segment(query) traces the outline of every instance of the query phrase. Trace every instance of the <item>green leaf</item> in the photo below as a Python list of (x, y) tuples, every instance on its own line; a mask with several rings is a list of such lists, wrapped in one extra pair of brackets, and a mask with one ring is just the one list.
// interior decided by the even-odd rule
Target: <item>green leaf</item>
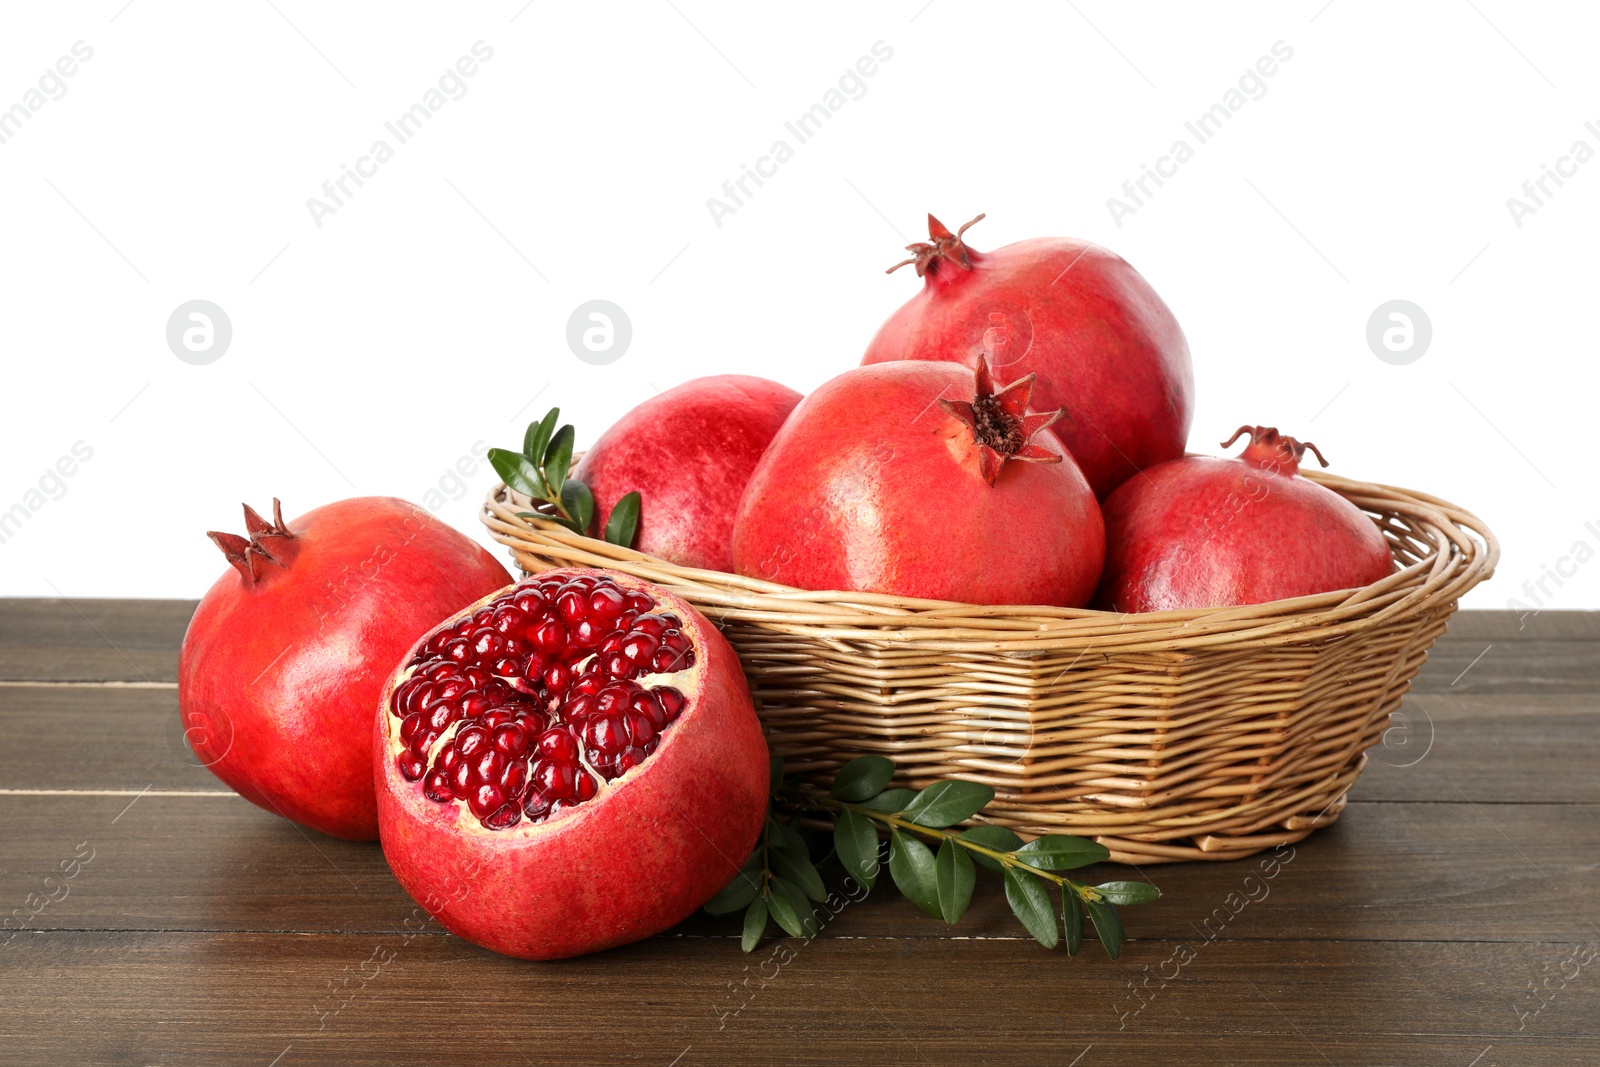
[(1160, 891), (1148, 883), (1129, 881), (1111, 881), (1093, 887), (1108, 903), (1116, 905), (1134, 905), (1151, 902), (1159, 898)]
[(875, 884), (879, 865), (879, 837), (872, 822), (857, 812), (846, 810), (837, 815), (834, 832), (835, 850), (847, 874), (868, 888)]
[(994, 790), (989, 786), (963, 780), (943, 780), (924, 789), (907, 805), (901, 814), (905, 819), (929, 828), (944, 828), (970, 818), (988, 804), (994, 798)]
[(859, 802), (859, 806), (877, 812), (888, 814), (899, 814), (913, 801), (917, 794), (915, 790), (900, 788), (887, 790), (869, 799)]
[(1104, 845), (1086, 839), (1065, 835), (1048, 835), (1029, 842), (1015, 852), (1017, 859), (1037, 869), (1051, 871), (1070, 870), (1109, 859), (1109, 852)]
[(1069, 887), (1063, 890), (1063, 918), (1066, 934), (1066, 948), (1069, 955), (1075, 955), (1081, 947), (1083, 932), (1083, 914), (1082, 905), (1076, 893)]
[(820, 902), (827, 899), (827, 891), (819, 874), (808, 857), (799, 856), (788, 850), (771, 850), (769, 858), (774, 872), (795, 883), (810, 900)]
[[(816, 936), (820, 929), (810, 902), (800, 888), (782, 877), (774, 876), (771, 883), (773, 892), (768, 899), (769, 911), (785, 930), (793, 936), (810, 938)], [(785, 915), (792, 921), (793, 925), (785, 921)]]
[(942, 918), (938, 895), (934, 855), (924, 843), (896, 829), (892, 831), (889, 866), (892, 878), (902, 893), (926, 913), (935, 918)]
[(756, 871), (751, 872), (749, 862), (732, 881), (714, 896), (704, 907), (709, 914), (716, 915), (728, 914), (746, 907), (759, 893), (761, 874), (758, 857), (752, 857), (757, 863)]
[(1007, 901), (1014, 913), (1031, 935), (1047, 948), (1053, 948), (1060, 942), (1055, 914), (1047, 891), (1038, 877), (1014, 868), (1006, 868), (1004, 878)]
[(588, 536), (593, 519), (595, 503), (593, 495), (589, 487), (580, 481), (568, 480), (560, 491), (563, 505), (572, 516), (578, 531), (584, 535)]
[(504, 449), (492, 448), (487, 452), (487, 457), (498, 475), (511, 488), (536, 500), (545, 499), (545, 489), (540, 480), (538, 469), (521, 454)]
[(1120, 918), (1114, 906), (1103, 901), (1095, 900), (1086, 900), (1084, 904), (1096, 931), (1109, 957), (1114, 960), (1119, 958), (1125, 935)]
[(557, 425), (560, 411), (559, 407), (553, 407), (541, 420), (530, 423), (525, 433), (524, 454), (535, 466), (542, 464), (549, 441)]
[(605, 527), (604, 538), (609, 543), (623, 547), (632, 547), (638, 523), (640, 510), (640, 494), (636, 491), (631, 491), (619, 499), (612, 509)]
[(974, 865), (967, 850), (949, 839), (941, 844), (936, 857), (936, 882), (939, 904), (942, 916), (948, 924), (955, 925), (961, 918), (970, 904), (976, 878)]
[(571, 462), (571, 455), (574, 446), (575, 430), (571, 425), (566, 425), (557, 430), (548, 447), (542, 467), (547, 481), (551, 488), (552, 493), (559, 493), (565, 482)]
[(880, 794), (887, 786), (893, 775), (895, 768), (893, 762), (884, 757), (875, 755), (866, 755), (851, 760), (839, 770), (829, 790), (829, 796), (839, 800), (855, 803), (865, 801)]
[[(970, 841), (993, 851), (1008, 853), (1013, 851), (1022, 845), (1022, 839), (1006, 827), (985, 824), (969, 828), (958, 834), (961, 840)], [(1002, 870), (1003, 866), (999, 861), (980, 853), (973, 853), (971, 859), (993, 870)]]
[(743, 951), (748, 953), (754, 950), (765, 931), (768, 915), (767, 899), (758, 896), (750, 904), (745, 914), (741, 944)]
[(769, 778), (769, 792), (776, 793), (780, 786), (783, 778), (784, 770), (783, 758), (776, 754), (770, 754), (769, 760), (770, 773)]
[(788, 851), (799, 857), (809, 857), (809, 848), (804, 838), (797, 829), (776, 819), (769, 814), (767, 821), (767, 835), (773, 849)]

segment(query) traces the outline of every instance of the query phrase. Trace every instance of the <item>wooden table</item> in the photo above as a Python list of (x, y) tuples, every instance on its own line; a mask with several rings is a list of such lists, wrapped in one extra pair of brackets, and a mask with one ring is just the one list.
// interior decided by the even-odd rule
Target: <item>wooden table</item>
[(953, 930), (885, 889), (845, 909), (814, 942), (768, 940), (751, 956), (739, 952), (734, 918), (697, 917), (665, 935), (596, 957), (545, 965), (502, 959), (440, 932), (398, 888), (375, 845), (349, 844), (297, 829), (226, 792), (181, 745), (173, 673), (190, 602), (0, 600), (0, 913), (27, 927), (0, 945), (0, 1064), (110, 1065), (403, 1063), (610, 1064), (1144, 1064), (1179, 1057), (1192, 1064), (1425, 1065), (1432, 1067), (1600, 1063), (1600, 615), (1545, 613), (1520, 628), (1508, 613), (1463, 613), (1438, 647), (1339, 824), (1282, 853), (1271, 878), (1253, 860), (1146, 868), (1164, 898), (1124, 913), (1131, 940), (1115, 964), (1090, 940), (1076, 960), (1033, 944), (1009, 915), (994, 880), (981, 881), (969, 918)]

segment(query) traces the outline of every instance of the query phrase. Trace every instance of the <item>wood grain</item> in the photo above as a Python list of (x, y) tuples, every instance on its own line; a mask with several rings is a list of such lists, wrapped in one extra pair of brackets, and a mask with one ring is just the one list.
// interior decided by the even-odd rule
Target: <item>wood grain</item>
[[(1600, 959), (1573, 964), (1600, 944), (1600, 613), (1461, 613), (1437, 648), (1339, 823), (1275, 857), (1149, 868), (1162, 900), (1124, 913), (1131, 937), (1120, 964), (1106, 960), (1091, 940), (1076, 960), (1026, 940), (986, 872), (966, 921), (954, 929), (923, 916), (886, 886), (842, 911), (812, 943), (770, 937), (752, 957), (738, 952), (735, 920), (698, 915), (659, 937), (592, 958), (538, 966), (499, 958), (443, 933), (399, 890), (376, 847), (305, 832), (227, 793), (184, 747), (171, 680), (190, 602), (0, 601), (0, 725), (12, 743), (0, 750), (0, 921), (27, 928), (0, 937), (0, 1064), (193, 1064), (464, 1063), (813, 1064), (1146, 1064), (1181, 1057), (1196, 1064), (1477, 1066), (1600, 1063)], [(1092, 876), (1140, 877), (1110, 865)]]

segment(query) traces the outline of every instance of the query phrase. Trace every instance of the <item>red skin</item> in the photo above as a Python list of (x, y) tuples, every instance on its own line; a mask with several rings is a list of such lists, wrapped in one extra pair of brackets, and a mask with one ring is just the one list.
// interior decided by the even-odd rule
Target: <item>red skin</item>
[(601, 787), (596, 797), (540, 825), (523, 821), (506, 830), (487, 830), (463, 803), (439, 804), (424, 797), (421, 782), (407, 782), (397, 768), (399, 721), (387, 712), (388, 697), (409, 672), (398, 672), (378, 704), (375, 753), (383, 852), (401, 886), (448, 930), (494, 952), (526, 959), (566, 958), (626, 944), (660, 932), (688, 917), (734, 878), (753, 847), (765, 819), (770, 780), (769, 755), (739, 661), (719, 631), (692, 606), (658, 588), (619, 573), (601, 571), (628, 589), (644, 589), (681, 618), (698, 651), (696, 665), (669, 678), (690, 700), (680, 716), (663, 733), (661, 746), (640, 765)]
[(638, 405), (605, 432), (588, 451), (573, 475), (595, 494), (599, 530), (603, 530), (612, 506), (626, 493), (637, 489), (642, 497), (636, 549), (676, 564), (725, 572), (733, 570), (731, 546), (734, 514), (753, 468), (802, 395), (776, 382), (746, 375), (720, 375), (691, 380)]
[[(938, 406), (939, 399), (970, 400), (974, 394), (973, 372), (953, 364), (905, 361), (851, 370), (826, 383), (801, 402), (758, 465), (740, 507), (734, 535), (734, 564), (738, 573), (811, 590), (860, 590), (970, 603), (1082, 606), (1093, 593), (1104, 554), (1104, 527), (1094, 496), (1070, 455), (1057, 463), (1006, 462), (992, 487), (982, 479), (972, 432)], [(1041, 433), (1050, 450), (1059, 448)]]
[(987, 253), (964, 248), (971, 270), (942, 255), (926, 263), (925, 286), (883, 324), (867, 348), (863, 365), (906, 359), (952, 361), (971, 366), (985, 354), (997, 378), (1005, 383), (1035, 372), (1038, 377), (1032, 405), (1043, 412), (1063, 406), (1067, 415), (1051, 429), (1070, 451), (1101, 501), (1137, 470), (1183, 456), (1191, 420), (1194, 390), (1192, 366), (1186, 340), (1172, 313), (1141, 275), (1123, 259), (1093, 244), (1065, 238), (1039, 238), (1014, 243)]
[(265, 565), (253, 585), (232, 567), (211, 587), (191, 619), (180, 654), (178, 677), (180, 714), (192, 749), (217, 777), (251, 802), (303, 825), (337, 837), (373, 841), (379, 833), (372, 772), (371, 710), (396, 664), (424, 632), (461, 606), (511, 582), (508, 572), (485, 549), (415, 505), (397, 499), (369, 497), (341, 501), (317, 508), (288, 524), (295, 538), (277, 540), (271, 552), (288, 566)]
[(1375, 524), (1352, 503), (1327, 488), (1298, 476), (1296, 461), (1256, 443), (1240, 458), (1189, 457), (1153, 467), (1122, 485), (1104, 505), (1108, 544), (1105, 572), (1094, 605), (1109, 611), (1139, 612), (1255, 604), (1368, 585), (1385, 577), (1394, 569), (1390, 548)]

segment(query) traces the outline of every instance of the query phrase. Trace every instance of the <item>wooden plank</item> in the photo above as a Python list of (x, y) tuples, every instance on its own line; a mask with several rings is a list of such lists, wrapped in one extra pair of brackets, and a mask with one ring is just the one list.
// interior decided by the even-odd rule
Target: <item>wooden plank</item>
[(1448, 637), (1436, 643), (1413, 684), (1414, 692), (1468, 695), (1515, 695), (1563, 693), (1600, 694), (1600, 643), (1590, 641), (1536, 640), (1497, 643), (1491, 640)]
[[(1460, 801), (1450, 782), (1471, 783), (1473, 799), (1480, 802), (1600, 803), (1600, 730), (1595, 729), (1600, 697), (1565, 695), (1491, 697), (1413, 693), (1380, 744), (1369, 751), (1369, 765), (1354, 794), (1361, 799)], [(42, 685), (0, 686), (0, 730), (29, 742), (0, 748), (0, 789), (223, 789), (183, 743), (175, 689)]]
[[(1233, 863), (1195, 863), (1145, 868), (1141, 873), (1114, 864), (1082, 873), (1090, 881), (1145, 876), (1164, 891), (1161, 901), (1127, 910), (1127, 927), (1135, 938), (1548, 941), (1586, 937), (1600, 909), (1600, 805), (1353, 804), (1337, 824), (1292, 847)], [(339, 841), (297, 828), (232, 796), (52, 796), (0, 795), (0, 825), (6, 826), (6, 861), (0, 873), (0, 901), (13, 910), (34, 894), (59, 896), (27, 922), (32, 928), (71, 930), (224, 930), (320, 933), (394, 930), (413, 909), (374, 845)], [(844, 910), (828, 936), (933, 939), (1022, 936), (996, 880), (985, 874), (967, 918), (954, 929), (924, 916), (888, 886)], [(678, 932), (732, 937), (738, 919), (695, 916)], [(92, 851), (92, 857), (70, 881), (61, 879), (63, 866)]]
[(1571, 944), (1500, 945), (1249, 942), (1217, 943), (1178, 967), (1173, 942), (1141, 943), (1118, 965), (1090, 953), (1074, 960), (1022, 943), (818, 939), (766, 945), (752, 960), (728, 945), (685, 938), (653, 941), (585, 959), (537, 965), (497, 957), (450, 938), (396, 933), (303, 938), (253, 934), (40, 934), (6, 949), (9, 980), (0, 987), (0, 1055), (14, 1063), (150, 1064), (630, 1063), (692, 1067), (704, 1064), (1147, 1064), (1175, 1057), (1197, 1063), (1533, 1065), (1596, 1062), (1600, 1041), (1589, 1025), (1600, 1009), (1594, 963), (1539, 1005), (1525, 987), (1573, 958)]
[(178, 648), (196, 601), (169, 600), (0, 599), (0, 680), (175, 682)]
[[(1577, 640), (1600, 641), (1600, 611), (1538, 611), (1526, 614), (1520, 611), (1498, 610), (1471, 610), (1457, 612), (1450, 621), (1448, 633), (1450, 637), (1467, 640), (1504, 641), (1535, 640)], [(1517, 595), (1517, 590), (1506, 588), (1506, 596)]]
[(1368, 765), (1352, 793), (1359, 800), (1462, 800), (1457, 788), (1467, 790), (1476, 802), (1600, 803), (1600, 696), (1556, 696), (1478, 697), (1410, 693), (1379, 744), (1368, 750)]

